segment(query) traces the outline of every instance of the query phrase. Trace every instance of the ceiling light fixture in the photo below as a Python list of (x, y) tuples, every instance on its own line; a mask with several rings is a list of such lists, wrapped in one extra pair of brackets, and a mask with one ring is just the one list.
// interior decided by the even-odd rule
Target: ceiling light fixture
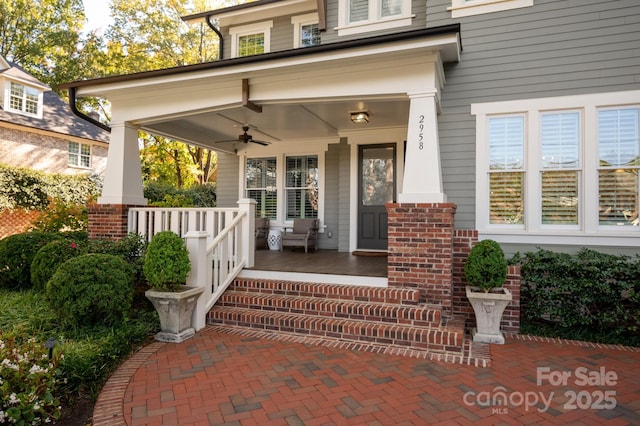
[(351, 121), (355, 124), (364, 124), (369, 122), (369, 115), (367, 111), (357, 111), (355, 112), (351, 112), (350, 115)]

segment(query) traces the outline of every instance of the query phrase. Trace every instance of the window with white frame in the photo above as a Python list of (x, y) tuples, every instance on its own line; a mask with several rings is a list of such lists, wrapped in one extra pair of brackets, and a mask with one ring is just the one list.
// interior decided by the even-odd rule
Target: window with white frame
[(599, 244), (596, 237), (603, 236), (603, 243), (608, 236), (639, 238), (640, 220), (638, 216), (640, 187), (638, 177), (640, 169), (640, 91), (623, 92), (477, 104), (472, 105), (472, 114), (476, 115), (476, 204), (477, 226), (480, 232), (498, 240), (505, 235), (535, 236), (535, 240), (520, 239), (521, 242), (551, 242), (561, 237), (578, 241), (580, 237), (590, 237), (589, 243)]
[(286, 211), (285, 216), (287, 220), (292, 220), (298, 218), (318, 218), (318, 157), (314, 155), (311, 156), (292, 156), (286, 157), (286, 180), (285, 184), (286, 198)]
[(68, 142), (68, 165), (76, 167), (91, 168), (91, 146), (88, 144), (84, 144), (76, 142)]
[(413, 17), (411, 13), (411, 0), (339, 0), (339, 25), (337, 28), (339, 36), (386, 29), (410, 25)]
[(263, 22), (235, 27), (230, 28), (229, 33), (231, 37), (231, 46), (232, 56), (236, 57), (240, 57), (266, 53), (270, 52), (270, 34), (273, 24), (273, 20)]
[(41, 110), (41, 100), (42, 98), (41, 91), (32, 87), (27, 86), (13, 82), (11, 81), (9, 91), (9, 109), (18, 112), (25, 113), (31, 115), (39, 115)]
[(475, 15), (495, 12), (533, 6), (535, 0), (452, 0), (452, 4), (448, 9), (451, 13), (451, 18), (457, 18)]
[(292, 17), (291, 21), (294, 27), (294, 48), (307, 47), (318, 45), (321, 43), (321, 35), (318, 23), (318, 13), (311, 13)]
[(247, 158), (245, 165), (245, 194), (247, 198), (253, 198), (256, 202), (256, 217), (267, 217), (273, 220), (279, 220), (290, 221), (297, 218), (319, 218), (319, 167), (317, 155), (293, 155), (288, 156), (253, 158)]

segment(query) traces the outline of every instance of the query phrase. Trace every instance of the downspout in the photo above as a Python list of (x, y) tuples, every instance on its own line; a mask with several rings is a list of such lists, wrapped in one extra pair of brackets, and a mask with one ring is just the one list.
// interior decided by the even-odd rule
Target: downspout
[(224, 44), (224, 39), (221, 33), (213, 24), (210, 20), (211, 16), (212, 15), (207, 15), (205, 19), (208, 26), (218, 35), (219, 39), (219, 60), (223, 60)]
[(108, 132), (111, 132), (111, 128), (108, 126), (83, 113), (77, 109), (76, 100), (77, 102), (76, 95), (76, 87), (69, 87), (68, 91), (69, 95), (69, 104), (72, 111), (75, 115), (84, 120), (90, 122), (90, 123), (99, 127)]

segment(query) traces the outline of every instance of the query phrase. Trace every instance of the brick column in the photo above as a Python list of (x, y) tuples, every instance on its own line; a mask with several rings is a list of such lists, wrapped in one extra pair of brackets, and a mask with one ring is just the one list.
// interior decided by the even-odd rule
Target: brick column
[(451, 203), (387, 203), (388, 219), (388, 283), (390, 287), (406, 287), (417, 288), (421, 291), (420, 302), (438, 304), (442, 306), (443, 314), (450, 317), (452, 310), (453, 229), (456, 205)]
[(87, 206), (89, 219), (88, 230), (89, 238), (98, 238), (116, 240), (124, 238), (128, 232), (128, 212), (130, 207), (140, 207), (136, 205), (118, 204), (91, 204)]

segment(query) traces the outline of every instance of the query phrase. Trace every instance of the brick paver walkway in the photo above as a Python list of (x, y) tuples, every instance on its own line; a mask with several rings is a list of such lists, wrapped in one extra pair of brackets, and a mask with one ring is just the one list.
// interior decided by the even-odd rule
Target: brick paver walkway
[(491, 345), (492, 367), (484, 368), (405, 357), (265, 339), (251, 336), (222, 333), (220, 329), (210, 328), (181, 344), (152, 344), (123, 365), (104, 388), (94, 412), (94, 425), (193, 425), (233, 424), (270, 425), (320, 425), (365, 424), (370, 425), (423, 424), (609, 424), (613, 425), (640, 424), (640, 349), (531, 338), (524, 336), (507, 338), (506, 345)]

